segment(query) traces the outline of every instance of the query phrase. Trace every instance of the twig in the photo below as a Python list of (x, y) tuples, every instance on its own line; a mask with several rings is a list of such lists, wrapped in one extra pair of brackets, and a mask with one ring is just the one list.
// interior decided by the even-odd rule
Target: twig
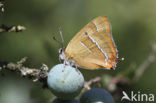
[(154, 63), (154, 62), (156, 58), (156, 43), (153, 43), (151, 46), (152, 49), (151, 52), (147, 58), (138, 68), (135, 73), (135, 75), (133, 79), (134, 81), (138, 81), (141, 77), (145, 71), (150, 65), (150, 64)]
[(26, 30), (26, 28), (25, 27), (20, 25), (14, 26), (10, 26), (10, 27), (3, 24), (0, 26), (0, 32), (20, 32), (24, 30)]
[(101, 86), (100, 81), (101, 83), (101, 77), (96, 77), (88, 81), (85, 81), (84, 86), (79, 96), (80, 99), (80, 97), (86, 90), (90, 90), (92, 85), (96, 83), (100, 86), (99, 87)]
[(42, 82), (45, 87), (47, 85), (46, 81), (48, 74), (48, 68), (44, 63), (40, 69), (32, 68), (30, 68), (23, 66), (23, 64), (26, 60), (26, 58), (24, 58), (22, 59), (16, 63), (8, 62), (0, 62), (0, 71), (4, 70), (5, 69), (13, 71), (18, 72), (22, 75), (20, 76), (26, 77), (32, 80), (34, 81), (32, 82), (36, 82), (38, 81)]
[[(84, 83), (84, 88), (89, 89), (87, 90), (91, 89), (91, 85), (95, 83), (98, 83), (98, 85), (101, 80), (101, 77), (96, 77), (92, 79), (87, 82)], [(100, 84), (99, 86), (101, 86)]]

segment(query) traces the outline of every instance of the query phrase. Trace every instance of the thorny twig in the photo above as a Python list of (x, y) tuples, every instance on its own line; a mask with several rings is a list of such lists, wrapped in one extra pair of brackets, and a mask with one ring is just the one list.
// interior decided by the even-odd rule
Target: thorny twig
[(26, 60), (26, 58), (24, 58), (22, 59), (16, 63), (8, 62), (0, 62), (0, 70), (4, 70), (5, 69), (13, 71), (18, 72), (22, 75), (20, 76), (26, 77), (33, 80), (33, 82), (39, 81), (43, 83), (44, 86), (48, 85), (46, 83), (46, 79), (48, 75), (48, 67), (44, 64), (41, 65), (43, 66), (39, 69), (34, 68), (30, 68), (23, 66), (23, 64)]
[(19, 32), (25, 30), (27, 29), (25, 27), (20, 25), (14, 26), (7, 26), (3, 24), (1, 25), (0, 26), (0, 32)]

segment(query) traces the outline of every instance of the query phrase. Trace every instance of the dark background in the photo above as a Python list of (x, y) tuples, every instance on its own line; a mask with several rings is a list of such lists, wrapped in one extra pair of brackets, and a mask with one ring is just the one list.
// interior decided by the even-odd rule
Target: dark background
[[(136, 67), (146, 59), (151, 51), (150, 46), (151, 42), (156, 41), (156, 10), (156, 0), (5, 0), (5, 12), (0, 14), (0, 23), (8, 25), (23, 25), (27, 28), (25, 31), (17, 33), (12, 32), (8, 33), (0, 33), (0, 61), (8, 61), (15, 62), (19, 61), (22, 57), (28, 57), (28, 59), (24, 66), (39, 68), (43, 63), (47, 64), (50, 68), (55, 65), (59, 63), (58, 56), (59, 55), (58, 50), (60, 48), (59, 44), (52, 39), (53, 36), (60, 39), (58, 27), (62, 27), (63, 34), (65, 41), (66, 46), (74, 35), (85, 25), (93, 19), (99, 16), (108, 16), (112, 26), (112, 31), (115, 42), (119, 51), (119, 57), (124, 57), (126, 60), (118, 64), (115, 71), (107, 71), (105, 70), (91, 71), (80, 69), (82, 72), (86, 80), (90, 79), (97, 76), (101, 76), (107, 74), (114, 76), (119, 73), (129, 68), (131, 64), (135, 64)], [(48, 89), (42, 89), (42, 85), (38, 83), (34, 83), (27, 79), (21, 78), (19, 74), (8, 71), (5, 71), (4, 75), (0, 75), (0, 103), (49, 103), (54, 97)], [(156, 68), (156, 63), (150, 65), (139, 81), (131, 86), (132, 90), (140, 91), (144, 93), (156, 93), (156, 82), (155, 78)]]

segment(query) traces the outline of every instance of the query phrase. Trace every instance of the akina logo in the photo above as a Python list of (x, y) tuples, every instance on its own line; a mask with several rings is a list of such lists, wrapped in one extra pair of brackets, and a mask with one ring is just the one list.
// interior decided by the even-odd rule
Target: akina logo
[(151, 93), (152, 94), (141, 93), (140, 91), (136, 92), (132, 91), (131, 92), (129, 96), (124, 90), (122, 93), (123, 95), (121, 99), (121, 101), (127, 100), (130, 101), (137, 101), (144, 102), (142, 101), (146, 102), (144, 101), (151, 102), (155, 101), (155, 95)]

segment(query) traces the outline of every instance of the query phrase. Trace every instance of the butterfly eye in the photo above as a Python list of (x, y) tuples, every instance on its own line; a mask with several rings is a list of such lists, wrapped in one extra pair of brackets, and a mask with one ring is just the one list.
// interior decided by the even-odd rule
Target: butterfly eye
[(59, 50), (59, 54), (62, 54), (63, 51), (65, 51), (65, 48), (60, 48)]

